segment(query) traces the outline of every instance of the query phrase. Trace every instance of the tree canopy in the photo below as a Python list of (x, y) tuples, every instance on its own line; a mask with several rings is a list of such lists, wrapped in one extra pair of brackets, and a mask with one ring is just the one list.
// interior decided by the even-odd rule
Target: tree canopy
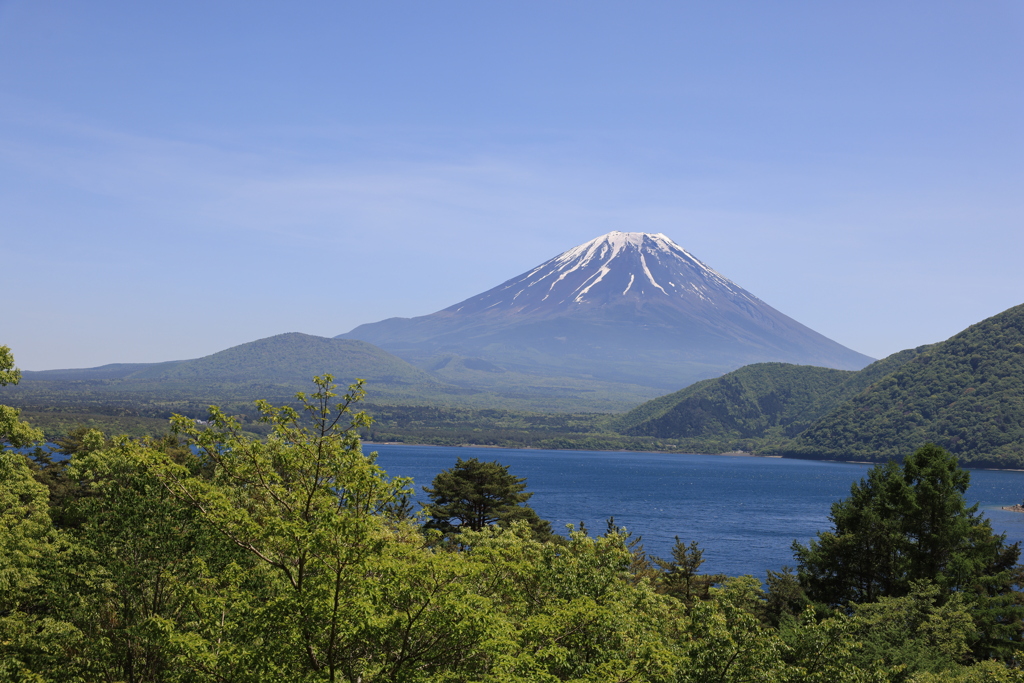
[[(9, 406), (0, 405), (0, 448), (6, 446), (23, 447), (43, 439), (43, 433), (20, 419), (20, 411)], [(0, 346), (0, 386), (19, 383), (21, 376), (20, 370), (15, 367), (13, 355), (9, 346)]]
[(1005, 544), (1005, 536), (994, 533), (988, 520), (978, 514), (977, 505), (968, 506), (964, 497), (970, 481), (969, 473), (959, 467), (955, 457), (938, 446), (927, 444), (905, 459), (902, 465), (893, 462), (873, 467), (866, 478), (851, 487), (851, 496), (833, 504), (831, 511), (832, 531), (822, 532), (806, 546), (794, 542), (800, 582), (811, 599), (834, 607), (909, 595), (922, 581), (939, 587), (938, 600), (940, 604), (956, 593), (967, 597), (976, 616), (991, 612), (990, 623), (978, 627), (987, 632), (978, 636), (989, 648), (1008, 640), (1020, 642), (1023, 611), (1015, 586), (1021, 581), (1018, 544)]
[(430, 518), (425, 526), (449, 533), (469, 529), (477, 532), (491, 525), (507, 526), (514, 521), (525, 521), (541, 539), (551, 535), (550, 524), (539, 518), (534, 510), (525, 504), (533, 494), (525, 491), (526, 479), (509, 474), (508, 467), (496, 462), (481, 462), (476, 458), (465, 460), (458, 458), (454, 467), (437, 474), (430, 487), (422, 487), (432, 502), (423, 505)]
[[(702, 683), (706, 681), (786, 683), (1021, 682), (1024, 676), (1003, 662), (1017, 663), (1020, 644), (1010, 572), (990, 572), (1017, 555), (970, 509), (956, 503), (966, 480), (940, 451), (894, 469), (906, 486), (882, 476), (877, 483), (892, 500), (904, 505), (907, 570), (949, 578), (897, 584), (896, 594), (836, 610), (799, 599), (792, 573), (768, 579), (779, 595), (766, 594), (756, 577), (700, 576), (701, 550), (677, 542), (672, 560), (649, 562), (640, 544), (610, 520), (607, 534), (593, 538), (582, 529), (545, 541), (527, 521), (525, 481), (498, 464), (459, 460), (431, 489), (462, 486), (455, 474), (475, 470), (498, 507), (478, 517), (479, 531), (457, 516), (457, 543), (441, 543), (412, 516), (396, 513), (409, 490), (407, 480), (389, 477), (361, 447), (357, 431), (369, 419), (356, 409), (363, 389), (358, 381), (340, 398), (325, 375), (312, 395), (299, 395), (300, 410), (259, 402), (269, 436), (255, 439), (217, 407), (206, 424), (178, 416), (174, 433), (160, 439), (133, 439), (80, 429), (59, 444), (70, 459), (67, 467), (7, 450), (0, 453), (0, 680), (21, 682), (300, 683), (543, 683), (570, 682)], [(929, 510), (968, 522), (932, 524)], [(979, 634), (1003, 647), (979, 648)], [(987, 537), (998, 553), (982, 553)], [(939, 529), (931, 546), (919, 540)], [(959, 570), (980, 567), (974, 579)]]

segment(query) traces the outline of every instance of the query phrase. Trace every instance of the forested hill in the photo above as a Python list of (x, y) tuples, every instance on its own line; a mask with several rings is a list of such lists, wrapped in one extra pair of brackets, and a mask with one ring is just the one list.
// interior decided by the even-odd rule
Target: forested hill
[(801, 417), (818, 398), (855, 374), (851, 371), (777, 363), (761, 363), (746, 366), (721, 377), (699, 382), (678, 392), (655, 399), (642, 405), (619, 418), (610, 425), (613, 430), (627, 435), (684, 438), (759, 438), (773, 432), (785, 433), (793, 424), (801, 422)]
[(862, 370), (850, 373), (844, 380), (821, 393), (801, 414), (799, 424), (789, 431), (789, 435), (794, 435), (810, 426), (813, 422), (843, 403), (864, 391), (877, 381), (897, 370), (905, 364), (933, 347), (935, 345), (923, 345), (916, 348), (900, 351), (873, 363)]
[(768, 439), (776, 441), (799, 434), (816, 420), (930, 347), (924, 346), (906, 350), (877, 361), (860, 371), (846, 371), (781, 363), (765, 363), (749, 365), (718, 378), (702, 381), (677, 392), (649, 401), (609, 423), (611, 429), (626, 435), (689, 439), (711, 439), (718, 443), (723, 439)]
[(1024, 305), (1019, 305), (968, 328), (946, 341), (928, 348), (854, 397), (842, 403), (799, 435), (789, 446), (779, 451), (785, 455), (879, 461), (902, 457), (924, 442), (933, 442), (955, 453), (963, 463), (977, 466), (1024, 467)]

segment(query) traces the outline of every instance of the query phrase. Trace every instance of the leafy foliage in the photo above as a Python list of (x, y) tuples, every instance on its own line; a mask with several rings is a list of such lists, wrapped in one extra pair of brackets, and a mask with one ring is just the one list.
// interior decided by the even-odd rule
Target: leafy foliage
[[(329, 376), (318, 379), (316, 393), (299, 398), (305, 411), (259, 403), (269, 434), (262, 440), (242, 432), (238, 421), (217, 408), (206, 425), (180, 416), (174, 421), (179, 435), (156, 439), (107, 438), (95, 430), (77, 430), (60, 444), (71, 464), (0, 452), (0, 679), (23, 681), (215, 682), (334, 681), (373, 683), (620, 681), (683, 683), (711, 681), (844, 682), (893, 681), (1020, 681), (1020, 673), (997, 661), (975, 662), (982, 638), (1003, 643), (996, 654), (1011, 662), (1020, 651), (1020, 623), (1006, 621), (1017, 605), (1009, 572), (981, 573), (977, 580), (947, 568), (981, 567), (993, 557), (982, 553), (987, 525), (969, 509), (925, 503), (954, 495), (965, 479), (941, 457), (919, 458), (906, 479), (919, 504), (903, 515), (918, 537), (928, 509), (969, 521), (935, 526), (956, 552), (946, 555), (939, 581), (909, 583), (903, 594), (860, 604), (847, 613), (805, 606), (788, 573), (778, 572), (767, 595), (756, 578), (700, 575), (702, 555), (697, 545), (677, 543), (672, 560), (648, 562), (639, 543), (613, 524), (600, 538), (572, 528), (567, 539), (542, 540), (524, 519), (463, 529), (456, 544), (439, 544), (405, 510), (406, 481), (391, 479), (360, 448), (358, 433), (368, 418), (355, 410), (362, 386), (336, 397)], [(486, 465), (513, 509), (524, 510), (523, 481), (493, 462)], [(1016, 557), (1004, 547), (994, 565)], [(980, 565), (956, 559), (981, 554)], [(922, 568), (930, 559), (909, 553)]]
[(381, 552), (385, 534), (379, 514), (404, 486), (404, 480), (391, 481), (360, 449), (356, 429), (368, 421), (364, 413), (352, 413), (351, 404), (363, 396), (361, 384), (353, 385), (349, 394), (334, 406), (331, 375), (314, 378), (318, 389), (312, 397), (299, 395), (313, 427), (301, 426), (298, 411), (259, 401), (259, 410), (274, 429), (267, 441), (257, 441), (240, 434), (238, 423), (215, 408), (211, 409), (211, 428), (201, 430), (192, 420), (180, 417), (174, 418), (175, 427), (198, 452), (198, 470), (208, 469), (209, 476), (196, 476), (196, 468), (165, 461), (155, 463), (157, 475), (169, 491), (195, 511), (231, 543), (250, 555), (267, 570), (277, 590), (263, 609), (264, 619), (280, 612), (300, 612), (308, 617), (309, 623), (297, 625), (287, 639), (300, 642), (302, 654), (290, 653), (299, 669), (335, 680), (342, 671), (359, 669), (361, 635), (354, 615), (365, 609), (365, 595), (359, 580), (370, 557)]
[(38, 593), (46, 580), (39, 566), (50, 557), (55, 550), (56, 537), (49, 517), (46, 487), (35, 481), (24, 457), (16, 453), (0, 451), (0, 645), (0, 680), (16, 680), (23, 676), (31, 658), (35, 638), (42, 640), (47, 634), (35, 634), (36, 626), (32, 613)]
[[(4, 446), (24, 447), (34, 442), (42, 440), (43, 436), (41, 432), (20, 419), (20, 410), (4, 405), (0, 405), (0, 449)], [(6, 346), (0, 346), (0, 386), (19, 383), (22, 374), (14, 365), (14, 360), (10, 348)]]

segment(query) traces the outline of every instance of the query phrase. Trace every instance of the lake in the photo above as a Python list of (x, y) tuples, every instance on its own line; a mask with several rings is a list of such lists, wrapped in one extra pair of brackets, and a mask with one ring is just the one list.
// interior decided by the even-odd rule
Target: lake
[[(535, 494), (528, 503), (559, 532), (565, 533), (565, 524), (584, 522), (594, 535), (604, 533), (608, 516), (642, 538), (647, 553), (669, 558), (675, 535), (687, 543), (695, 539), (704, 551), (703, 573), (751, 574), (763, 580), (767, 570), (795, 564), (790, 547), (794, 539), (806, 544), (818, 531), (830, 529), (828, 518), (831, 503), (849, 495), (851, 485), (866, 475), (869, 465), (772, 458), (628, 452), (565, 451), (365, 444), (364, 451), (378, 451), (378, 462), (390, 475), (413, 477), (419, 500), (427, 500), (420, 487), (430, 484), (435, 474), (454, 465), (457, 458), (501, 462), (514, 475), (527, 478), (527, 490)], [(1000, 506), (1021, 502), (1024, 497), (1024, 472), (972, 470), (968, 504), (978, 503), (998, 533), (1006, 533), (1009, 542), (1024, 541), (1024, 514), (1000, 510)]]

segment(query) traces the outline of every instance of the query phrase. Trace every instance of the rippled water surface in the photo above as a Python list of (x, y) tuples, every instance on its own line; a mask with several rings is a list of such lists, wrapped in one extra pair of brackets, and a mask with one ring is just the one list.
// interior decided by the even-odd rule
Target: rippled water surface
[[(608, 516), (614, 516), (616, 524), (642, 536), (646, 552), (668, 558), (675, 535), (685, 542), (696, 540), (704, 550), (705, 573), (752, 574), (763, 579), (767, 570), (794, 564), (790, 546), (795, 538), (805, 543), (820, 530), (829, 529), (829, 504), (849, 494), (851, 484), (866, 476), (868, 465), (767, 458), (672, 454), (470, 448), (369, 444), (364, 448), (379, 452), (378, 462), (393, 476), (413, 476), (421, 501), (426, 499), (420, 487), (429, 484), (437, 473), (454, 465), (457, 457), (501, 462), (514, 475), (527, 478), (527, 489), (535, 493), (529, 504), (558, 531), (582, 521), (595, 533), (604, 533)], [(1009, 541), (1024, 541), (1024, 514), (999, 510), (1000, 506), (1021, 502), (1024, 497), (1024, 472), (972, 471), (972, 484), (967, 494), (969, 503), (979, 503), (997, 531), (1006, 533)]]

